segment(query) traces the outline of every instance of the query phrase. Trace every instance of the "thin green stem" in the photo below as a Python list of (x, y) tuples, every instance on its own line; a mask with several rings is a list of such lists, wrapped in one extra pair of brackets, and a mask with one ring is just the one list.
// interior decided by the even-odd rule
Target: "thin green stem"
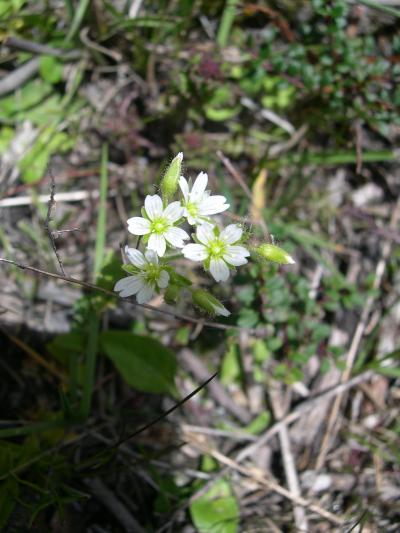
[(43, 422), (34, 423), (27, 425), (22, 425), (17, 427), (2, 429), (0, 429), (0, 439), (7, 438), (17, 437), (50, 430), (57, 429), (66, 425), (65, 420), (54, 420)]
[(236, 7), (238, 3), (238, 0), (227, 0), (222, 16), (220, 24), (217, 35), (217, 44), (221, 47), (227, 46), (227, 44), (236, 13)]
[(100, 194), (98, 212), (95, 253), (94, 268), (94, 278), (95, 280), (100, 272), (104, 256), (104, 252), (106, 233), (106, 215), (107, 201), (108, 179), (107, 164), (108, 166), (108, 148), (107, 144), (103, 144), (101, 154), (100, 183)]
[(80, 0), (78, 7), (75, 9), (75, 13), (69, 30), (65, 40), (68, 43), (75, 37), (79, 30), (91, 0)]
[(100, 324), (99, 317), (93, 312), (90, 317), (88, 327), (88, 340), (86, 352), (86, 358), (84, 368), (83, 385), (80, 414), (82, 419), (88, 418), (91, 408), (93, 391), (95, 383), (96, 361), (97, 357), (98, 341), (99, 328)]
[[(98, 337), (100, 325), (100, 319), (94, 308), (89, 319), (89, 324), (88, 339), (84, 369), (82, 397), (80, 412), (82, 419), (86, 419), (90, 414), (93, 392), (95, 383), (96, 363), (98, 347)], [(101, 270), (104, 255), (106, 228), (106, 214), (108, 181), (108, 173), (107, 169), (108, 163), (108, 145), (103, 143), (101, 157), (100, 188), (100, 194), (96, 235), (95, 256), (93, 276), (95, 281)]]
[(65, 6), (68, 18), (70, 22), (73, 20), (74, 8), (72, 2), (72, 0), (65, 0)]

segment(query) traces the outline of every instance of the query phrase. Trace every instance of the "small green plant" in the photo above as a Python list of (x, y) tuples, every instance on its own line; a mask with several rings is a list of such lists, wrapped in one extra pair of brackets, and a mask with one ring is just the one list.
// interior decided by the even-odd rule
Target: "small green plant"
[[(282, 264), (291, 264), (295, 262), (290, 255), (276, 245), (267, 244), (244, 246), (250, 235), (237, 224), (231, 224), (223, 229), (214, 223), (211, 217), (227, 210), (229, 206), (225, 197), (221, 195), (213, 195), (207, 190), (208, 176), (203, 171), (198, 175), (193, 185), (180, 175), (180, 171), (183, 154), (179, 153), (172, 161), (161, 183), (162, 198), (158, 195), (147, 195), (142, 211), (142, 217), (133, 217), (128, 220), (128, 231), (139, 237), (136, 248), (125, 247), (125, 255), (130, 263), (122, 267), (131, 275), (118, 281), (114, 288), (123, 297), (135, 295), (139, 304), (147, 303), (156, 294), (166, 291), (168, 301), (177, 300), (185, 288), (190, 292), (195, 305), (212, 315), (229, 316), (230, 312), (212, 295), (203, 289), (192, 287), (191, 281), (181, 274), (177, 274), (172, 264), (180, 256), (195, 262), (201, 262), (206, 272), (210, 274), (216, 282), (225, 282), (229, 279), (230, 273), (238, 267), (246, 264), (251, 251), (260, 258)], [(180, 227), (184, 222), (196, 229), (192, 236), (194, 243), (184, 244), (190, 238), (189, 234)], [(180, 188), (181, 200), (167, 203), (177, 192)], [(138, 248), (142, 243), (145, 248), (143, 253)]]

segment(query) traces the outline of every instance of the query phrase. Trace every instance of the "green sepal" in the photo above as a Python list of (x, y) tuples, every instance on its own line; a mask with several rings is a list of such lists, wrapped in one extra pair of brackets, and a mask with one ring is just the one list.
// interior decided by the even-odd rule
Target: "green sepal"
[(122, 267), (122, 269), (126, 272), (130, 274), (136, 274), (140, 271), (137, 268), (130, 264), (123, 264)]
[(176, 304), (179, 298), (179, 296), (181, 292), (181, 287), (175, 284), (170, 283), (166, 289), (164, 295), (164, 300), (166, 303), (171, 305)]

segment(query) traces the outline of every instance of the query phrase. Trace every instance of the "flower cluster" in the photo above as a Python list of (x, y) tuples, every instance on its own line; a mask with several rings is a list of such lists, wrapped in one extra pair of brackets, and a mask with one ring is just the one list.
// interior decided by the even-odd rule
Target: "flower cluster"
[[(138, 237), (136, 249), (125, 247), (125, 254), (128, 261), (123, 267), (130, 275), (118, 281), (114, 288), (123, 297), (136, 295), (137, 302), (141, 304), (146, 303), (163, 290), (166, 302), (172, 303), (176, 301), (183, 289), (187, 289), (191, 292), (193, 303), (213, 315), (229, 316), (229, 312), (217, 299), (205, 290), (192, 288), (190, 280), (176, 272), (170, 263), (175, 259), (183, 257), (195, 262), (201, 262), (205, 270), (213, 277), (216, 282), (227, 281), (232, 271), (237, 267), (247, 264), (250, 251), (244, 245), (245, 236), (240, 225), (233, 223), (222, 229), (215, 223), (212, 217), (225, 211), (230, 207), (223, 195), (213, 195), (207, 190), (208, 178), (206, 172), (200, 172), (193, 184), (180, 174), (183, 154), (179, 153), (172, 161), (161, 183), (161, 197), (157, 194), (146, 196), (140, 217), (136, 216), (127, 220), (128, 231)], [(168, 203), (180, 191), (180, 199)], [(143, 254), (138, 248), (141, 243), (146, 248)], [(261, 257), (263, 254), (260, 246), (255, 252)], [(190, 226), (194, 226), (192, 236), (188, 233)], [(270, 249), (268, 260), (273, 260)], [(285, 262), (294, 262), (286, 253), (289, 260)], [(182, 224), (186, 226), (186, 230), (181, 228)], [(192, 237), (194, 242), (187, 243)]]

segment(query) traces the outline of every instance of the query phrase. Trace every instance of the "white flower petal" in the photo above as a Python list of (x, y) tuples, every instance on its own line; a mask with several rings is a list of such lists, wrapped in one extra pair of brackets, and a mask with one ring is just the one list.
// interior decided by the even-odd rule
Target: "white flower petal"
[(210, 272), (213, 277), (217, 282), (222, 281), (227, 281), (229, 277), (229, 269), (225, 262), (221, 259), (211, 259), (210, 264)]
[(135, 276), (131, 276), (123, 278), (117, 282), (114, 288), (115, 291), (120, 292), (120, 297), (127, 297), (135, 294), (144, 286), (144, 281), (142, 277), (138, 275), (133, 275)]
[(202, 216), (212, 215), (223, 212), (231, 206), (226, 203), (226, 198), (220, 195), (216, 195), (207, 198), (203, 198), (199, 205), (199, 214), (204, 215)]
[(189, 196), (189, 186), (187, 180), (183, 177), (185, 176), (181, 176), (179, 180), (179, 185), (185, 200), (186, 201), (188, 200)]
[(231, 313), (221, 304), (222, 305), (215, 305), (213, 306), (215, 314), (218, 315), (226, 317), (230, 316)]
[(147, 264), (143, 255), (140, 251), (133, 248), (129, 248), (127, 245), (125, 248), (125, 253), (129, 261), (135, 266), (140, 269), (141, 269)]
[(152, 220), (157, 217), (161, 215), (163, 211), (163, 205), (160, 196), (156, 195), (148, 195), (145, 199), (145, 209), (148, 217)]
[(205, 246), (200, 244), (188, 244), (183, 248), (182, 252), (185, 258), (189, 259), (193, 261), (202, 261), (206, 259), (208, 255), (208, 254), (207, 250)]
[(178, 219), (182, 217), (184, 209), (178, 201), (175, 201), (168, 205), (164, 211), (163, 216), (169, 221), (167, 222), (173, 223), (177, 221)]
[(203, 244), (207, 244), (211, 241), (215, 239), (216, 239), (216, 237), (213, 230), (214, 228), (215, 227), (210, 224), (205, 223), (197, 227), (196, 235), (199, 241)]
[(243, 231), (241, 227), (236, 224), (232, 224), (228, 226), (221, 232), (220, 237), (228, 244), (232, 244), (238, 241), (242, 236)]
[(231, 246), (231, 245), (227, 247), (227, 250), (223, 257), (226, 262), (234, 266), (240, 266), (245, 264), (248, 262), (246, 258), (250, 255), (250, 252), (245, 248), (241, 246)]
[(187, 222), (191, 225), (196, 225), (197, 223), (200, 219), (194, 217), (186, 211), (185, 217), (186, 215), (187, 219)]
[(153, 263), (151, 264), (158, 265), (159, 263), (157, 253), (153, 250), (151, 249), (147, 249), (145, 252), (145, 257), (148, 263)]
[(147, 303), (152, 298), (155, 293), (154, 289), (149, 285), (145, 284), (139, 292), (137, 293), (136, 298), (138, 303), (141, 304)]
[(208, 180), (208, 176), (205, 172), (200, 172), (197, 177), (194, 183), (190, 193), (190, 199), (192, 202), (196, 202), (200, 200), (204, 193), (207, 186)]
[(166, 242), (164, 236), (157, 234), (153, 233), (152, 235), (151, 233), (148, 243), (148, 249), (153, 250), (161, 257), (164, 255), (166, 248)]
[(150, 231), (150, 221), (144, 218), (140, 217), (134, 217), (129, 219), (128, 218), (127, 224), (128, 222), (128, 231), (131, 233), (135, 235), (144, 235), (149, 233)]
[(157, 283), (159, 287), (163, 289), (167, 287), (169, 282), (170, 277), (167, 271), (163, 270), (160, 273), (160, 275)]
[(186, 240), (190, 238), (188, 234), (183, 230), (179, 228), (175, 227), (170, 227), (164, 234), (165, 239), (173, 246), (177, 248), (182, 248), (184, 245), (184, 240)]

